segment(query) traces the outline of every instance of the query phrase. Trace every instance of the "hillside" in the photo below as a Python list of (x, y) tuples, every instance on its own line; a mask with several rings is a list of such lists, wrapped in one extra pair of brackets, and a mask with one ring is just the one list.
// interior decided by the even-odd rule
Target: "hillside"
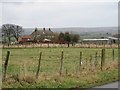
[[(118, 28), (116, 27), (94, 27), (88, 28), (90, 27), (84, 28), (86, 27), (82, 28), (84, 27), (69, 27), (67, 28), (51, 28), (52, 31), (57, 32), (70, 32), (71, 33), (78, 34), (82, 37), (80, 38), (91, 38), (98, 37), (96, 38), (103, 37), (112, 36), (114, 34), (118, 33)], [(24, 28), (24, 35), (29, 34), (31, 34), (34, 30), (34, 28)]]

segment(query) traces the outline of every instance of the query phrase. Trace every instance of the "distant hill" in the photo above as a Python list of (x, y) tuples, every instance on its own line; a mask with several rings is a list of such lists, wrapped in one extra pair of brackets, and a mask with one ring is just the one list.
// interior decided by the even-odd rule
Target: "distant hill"
[[(87, 27), (88, 28), (84, 27), (69, 27), (67, 28), (51, 28), (52, 31), (57, 32), (68, 32), (80, 34), (89, 33), (108, 33), (106, 32), (111, 33), (118, 33), (118, 27), (89, 27), (91, 28)], [(34, 28), (22, 28), (24, 29), (24, 33), (22, 34), (30, 34), (36, 29)], [(0, 30), (1, 32), (1, 27)]]
[[(111, 36), (114, 34), (117, 34), (118, 32), (118, 27), (70, 27), (66, 28), (52, 28), (50, 29), (54, 32), (68, 32), (76, 34), (79, 34), (81, 38), (94, 38), (98, 37), (96, 38)], [(36, 28), (24, 28), (23, 27), (24, 31), (22, 35), (28, 35), (32, 33), (35, 29)]]
[(66, 32), (66, 31), (80, 33), (93, 32), (104, 32), (102, 33), (106, 32), (117, 33), (118, 32), (118, 28), (116, 27), (97, 27), (93, 28), (95, 27), (90, 28), (88, 27), (89, 28), (76, 27), (72, 27), (70, 28), (53, 28), (52, 27), (53, 31), (60, 32)]
[(79, 34), (81, 38), (95, 38), (108, 37), (113, 35), (114, 34), (118, 33), (118, 28), (116, 27), (96, 27), (88, 28), (90, 27), (85, 28), (81, 27), (73, 27), (69, 28), (52, 28), (53, 31), (58, 32), (67, 32), (67, 31), (71, 33), (78, 34)]
[[(118, 27), (67, 27), (65, 28), (51, 28), (52, 31), (57, 32), (68, 32), (80, 34), (89, 33), (118, 33)], [(30, 34), (36, 29), (34, 28), (22, 28), (24, 29), (24, 33), (22, 34)], [(1, 32), (1, 27), (0, 30)]]

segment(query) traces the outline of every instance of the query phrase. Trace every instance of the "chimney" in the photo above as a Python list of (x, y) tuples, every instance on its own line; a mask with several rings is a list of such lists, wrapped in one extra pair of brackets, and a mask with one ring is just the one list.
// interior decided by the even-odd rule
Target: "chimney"
[(37, 28), (35, 28), (35, 33), (37, 30)]
[(42, 29), (45, 31), (45, 28)]
[(50, 27), (49, 30), (50, 31), (51, 31)]

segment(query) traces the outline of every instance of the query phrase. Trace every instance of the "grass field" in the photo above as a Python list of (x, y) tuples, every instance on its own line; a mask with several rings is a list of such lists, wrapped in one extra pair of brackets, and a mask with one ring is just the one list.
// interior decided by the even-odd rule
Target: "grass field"
[[(5, 81), (3, 81), (3, 83), (2, 87), (5, 88), (12, 87), (31, 88), (39, 88), (37, 87), (46, 88), (71, 88), (76, 87), (87, 88), (99, 85), (106, 83), (112, 82), (118, 80), (118, 49), (114, 49), (115, 51), (114, 62), (112, 59), (112, 49), (106, 49), (105, 60), (105, 65), (103, 71), (100, 70), (101, 53), (101, 49), (93, 48), (28, 48), (24, 49), (2, 49), (2, 60), (3, 66), (5, 61), (7, 51), (9, 50), (10, 52), (10, 56), (9, 63), (7, 71), (7, 77)], [(39, 76), (37, 80), (35, 77), (36, 71), (37, 71), (39, 56), (40, 52), (42, 52), (41, 66)], [(59, 77), (59, 71), (61, 55), (62, 50), (64, 52), (63, 56), (63, 60), (62, 75), (63, 76)], [(82, 65), (79, 71), (80, 52), (81, 51), (83, 55), (82, 58)], [(97, 58), (97, 65), (96, 68), (94, 64), (96, 61), (95, 54), (96, 52), (98, 53)], [(92, 61), (90, 61), (90, 56), (92, 56)]]

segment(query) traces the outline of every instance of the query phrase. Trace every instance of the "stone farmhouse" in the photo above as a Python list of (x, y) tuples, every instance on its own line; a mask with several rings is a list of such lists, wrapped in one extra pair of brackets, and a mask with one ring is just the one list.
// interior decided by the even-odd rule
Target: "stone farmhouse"
[(36, 42), (53, 42), (53, 40), (55, 37), (55, 35), (53, 31), (51, 31), (50, 27), (48, 30), (44, 28), (43, 29), (39, 29), (37, 28), (32, 32), (31, 37), (32, 35), (32, 40)]
[(41, 42), (45, 43), (46, 42), (52, 42), (50, 43), (55, 42), (56, 38), (56, 33), (53, 32), (53, 30), (52, 32), (50, 28), (47, 29), (43, 28), (44, 29), (40, 28), (35, 28), (35, 30), (29, 35), (25, 35), (21, 37), (20, 36), (19, 42), (24, 43), (28, 42), (32, 42), (36, 43)]

